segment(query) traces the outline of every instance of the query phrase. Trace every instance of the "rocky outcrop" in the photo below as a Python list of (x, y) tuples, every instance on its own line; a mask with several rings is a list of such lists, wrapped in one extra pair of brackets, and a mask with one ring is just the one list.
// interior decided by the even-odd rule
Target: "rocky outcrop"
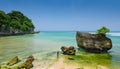
[(61, 49), (63, 53), (63, 54), (68, 55), (75, 55), (76, 51), (74, 47), (73, 46), (69, 47), (62, 46)]
[(85, 33), (81, 32), (77, 32), (76, 35), (76, 39), (78, 47), (83, 48), (87, 51), (97, 53), (106, 52), (110, 49), (112, 48), (112, 44), (111, 39), (106, 37), (105, 35), (95, 34)]
[(33, 56), (29, 56), (26, 60), (27, 61), (22, 62), (24, 61), (20, 62), (20, 61), (17, 56), (15, 57), (8, 62), (6, 63), (8, 64), (4, 64), (0, 65), (0, 69), (31, 69), (33, 66), (32, 62), (34, 61), (34, 57)]
[(34, 61), (34, 57), (33, 56), (29, 56), (26, 61), (22, 64), (21, 68), (29, 69), (33, 67), (32, 61), (33, 62)]
[(7, 64), (7, 65), (11, 66), (19, 62), (18, 56), (16, 56), (10, 60)]

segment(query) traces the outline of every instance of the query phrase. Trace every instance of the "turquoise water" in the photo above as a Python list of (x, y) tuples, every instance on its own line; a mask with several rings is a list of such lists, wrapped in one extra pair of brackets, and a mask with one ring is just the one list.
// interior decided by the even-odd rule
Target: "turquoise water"
[(47, 52), (49, 53), (55, 51), (60, 50), (61, 46), (76, 46), (75, 36), (75, 32), (42, 32), (38, 34), (33, 34), (20, 36), (16, 36), (4, 37), (0, 37), (0, 62), (5, 61), (17, 55), (21, 58), (25, 58), (25, 57), (30, 55), (33, 54), (40, 53), (44, 54), (43, 53), (47, 54)]
[[(23, 59), (30, 55), (34, 55), (38, 53), (44, 56), (44, 57), (48, 57), (50, 55), (46, 56), (46, 54), (50, 54), (55, 52), (56, 51), (60, 50), (61, 46), (75, 46), (77, 49), (76, 38), (76, 32), (41, 32), (38, 34), (33, 34), (18, 36), (2, 37), (0, 37), (0, 62), (3, 62), (8, 60), (13, 57), (17, 55), (18, 56)], [(109, 60), (111, 60), (111, 65), (114, 67), (119, 67), (120, 69), (119, 63), (120, 65), (120, 32), (111, 32), (113, 33), (109, 33), (107, 36), (112, 39), (113, 45), (112, 49), (108, 51), (110, 52), (108, 53), (113, 57)]]

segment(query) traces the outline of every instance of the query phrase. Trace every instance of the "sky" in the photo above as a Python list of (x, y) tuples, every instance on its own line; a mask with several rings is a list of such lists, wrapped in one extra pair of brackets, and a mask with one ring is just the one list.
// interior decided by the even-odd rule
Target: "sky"
[(103, 26), (109, 27), (108, 28), (112, 31), (120, 31), (120, 0), (0, 0), (0, 10), (2, 10), (6, 12), (7, 13), (12, 11), (13, 10), (21, 11), (22, 13), (31, 19), (36, 28), (34, 29), (37, 31), (94, 31)]

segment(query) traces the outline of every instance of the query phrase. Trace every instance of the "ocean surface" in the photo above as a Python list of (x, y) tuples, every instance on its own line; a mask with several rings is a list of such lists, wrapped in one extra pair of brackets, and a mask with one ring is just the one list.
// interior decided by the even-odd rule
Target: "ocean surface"
[[(61, 46), (73, 46), (77, 48), (78, 48), (76, 42), (76, 32), (69, 32), (63, 31), (59, 32), (55, 31), (53, 32), (49, 32), (45, 31), (47, 32), (41, 32), (38, 34), (30, 34), (18, 36), (1, 37), (0, 38), (0, 63), (7, 61), (13, 57), (15, 56), (19, 56), (18, 57), (23, 59), (29, 56), (30, 55), (32, 55), (37, 56), (39, 53), (39, 57), (37, 58), (42, 57), (47, 59), (53, 56), (49, 55), (50, 54), (57, 52), (55, 51), (60, 51)], [(116, 69), (114, 68), (119, 69), (120, 67), (120, 32), (111, 32), (107, 34), (107, 38), (108, 37), (112, 39), (113, 46), (112, 49), (107, 52), (112, 56), (110, 60), (110, 65), (114, 67), (111, 68)], [(95, 32), (91, 32), (89, 33), (93, 33)]]

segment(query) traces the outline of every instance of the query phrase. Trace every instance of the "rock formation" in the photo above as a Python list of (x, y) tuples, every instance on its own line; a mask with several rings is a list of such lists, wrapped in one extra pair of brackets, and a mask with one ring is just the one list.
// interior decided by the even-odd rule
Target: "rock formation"
[(22, 64), (21, 68), (29, 69), (33, 67), (32, 61), (33, 62), (34, 61), (34, 57), (33, 56), (29, 56), (26, 61)]
[(16, 56), (10, 60), (7, 64), (7, 65), (11, 66), (19, 62), (18, 56)]
[(110, 49), (112, 48), (112, 44), (111, 39), (106, 37), (105, 35), (95, 34), (85, 33), (81, 32), (77, 32), (76, 35), (76, 39), (78, 47), (85, 49), (87, 51), (97, 53), (106, 52)]
[(73, 46), (66, 48), (68, 47), (62, 46), (61, 49), (63, 53), (63, 54), (70, 55), (75, 55), (76, 51), (74, 47)]
[(33, 56), (29, 56), (26, 60), (25, 62), (19, 62), (19, 60), (17, 56), (16, 56), (8, 62), (6, 63), (8, 64), (4, 64), (0, 65), (0, 69), (31, 69), (33, 66), (32, 62), (34, 61), (34, 57)]

